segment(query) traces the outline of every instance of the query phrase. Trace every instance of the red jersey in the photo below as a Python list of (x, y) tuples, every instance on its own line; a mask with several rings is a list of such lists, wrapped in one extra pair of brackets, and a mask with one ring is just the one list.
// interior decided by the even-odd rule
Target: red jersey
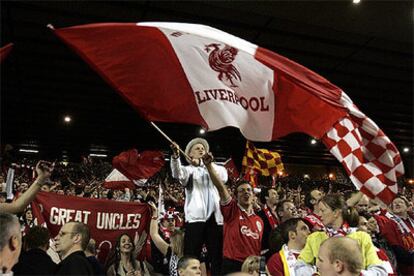
[[(380, 225), (380, 231), (390, 246), (399, 246), (405, 249), (406, 251), (411, 252), (414, 250), (414, 224), (413, 219), (409, 218), (405, 220), (401, 218), (397, 219), (391, 215), (388, 215), (387, 219), (387, 223)], [(401, 263), (398, 264), (401, 274), (406, 275), (414, 275), (414, 265), (405, 265)]]
[(252, 255), (260, 256), (261, 246), (261, 241), (263, 233), (264, 224), (261, 218), (253, 212), (249, 214), (240, 206), (236, 202), (234, 199), (230, 199), (229, 201), (221, 205), (221, 210), (224, 220), (224, 235), (223, 254), (225, 258), (242, 262), (249, 256)]

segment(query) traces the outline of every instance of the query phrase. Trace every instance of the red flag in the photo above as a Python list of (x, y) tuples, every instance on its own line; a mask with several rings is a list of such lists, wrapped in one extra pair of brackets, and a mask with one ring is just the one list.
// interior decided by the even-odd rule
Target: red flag
[(233, 159), (231, 158), (229, 158), (226, 162), (225, 160), (224, 166), (226, 169), (228, 173), (228, 177), (234, 180), (238, 178), (239, 178), (239, 173)]
[[(197, 124), (208, 130), (215, 130), (229, 126), (238, 127), (243, 135), (250, 141), (271, 141), (293, 132), (302, 132), (319, 139), (336, 129), (339, 123), (352, 114), (354, 106), (348, 97), (342, 90), (314, 72), (284, 57), (239, 38), (208, 26), (191, 24), (146, 22), (148, 23), (116, 23), (83, 25), (55, 30), (56, 34), (69, 45), (111, 85), (143, 116), (148, 120)], [(391, 142), (383, 143), (375, 139), (383, 132), (377, 131), (370, 140), (374, 144), (373, 148), (381, 148), (385, 157), (377, 157), (376, 162), (371, 162), (371, 156), (359, 146), (363, 155), (359, 161), (367, 166), (374, 177), (368, 177), (367, 173), (354, 172), (350, 170), (349, 174), (357, 187), (371, 196), (376, 196), (385, 201), (389, 201), (390, 196), (384, 196), (381, 191), (386, 190), (394, 195), (396, 191), (396, 177), (404, 172), (399, 153)], [(353, 121), (357, 130), (361, 132), (365, 131), (361, 120)], [(388, 165), (389, 170), (383, 166), (384, 162)], [(338, 155), (332, 152), (342, 162)], [(369, 194), (362, 186), (370, 191)]]
[(3, 61), (8, 55), (11, 51), (13, 47), (13, 43), (10, 43), (4, 46), (5, 47), (0, 48), (0, 63), (3, 62)]
[(121, 190), (126, 189), (124, 188), (134, 189), (137, 187), (136, 186), (133, 181), (132, 181), (126, 177), (120, 172), (116, 169), (114, 169), (107, 177), (104, 182), (104, 187), (108, 189)]
[(113, 158), (113, 167), (115, 168), (129, 179), (132, 180), (148, 179), (156, 173), (163, 167), (165, 162), (164, 157), (162, 152), (158, 151), (144, 151), (140, 153), (135, 149), (131, 149), (131, 150), (124, 152)]

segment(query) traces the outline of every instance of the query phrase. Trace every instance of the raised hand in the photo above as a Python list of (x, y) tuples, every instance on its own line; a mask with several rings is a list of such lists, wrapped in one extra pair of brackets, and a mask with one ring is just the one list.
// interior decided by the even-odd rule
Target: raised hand
[(137, 231), (135, 234), (134, 241), (135, 248), (136, 254), (137, 256), (141, 251), (145, 244), (147, 239), (147, 234), (145, 230), (144, 230), (141, 235), (140, 237)]
[(49, 162), (41, 160), (41, 161), (38, 162), (36, 166), (36, 172), (38, 176), (38, 180), (40, 180), (40, 182), (44, 182), (48, 179), (49, 179), (53, 171), (54, 167), (54, 163)]
[(206, 166), (211, 164), (214, 158), (211, 152), (208, 152), (210, 153), (206, 153), (203, 157), (202, 156), (203, 162)]
[(148, 204), (151, 208), (153, 215), (153, 217), (155, 213), (156, 215), (158, 211), (156, 206), (154, 202), (150, 201), (149, 200)]
[(178, 158), (179, 156), (180, 150), (179, 152), (179, 147), (177, 143), (173, 142), (170, 146), (173, 152), (173, 156), (174, 158)]

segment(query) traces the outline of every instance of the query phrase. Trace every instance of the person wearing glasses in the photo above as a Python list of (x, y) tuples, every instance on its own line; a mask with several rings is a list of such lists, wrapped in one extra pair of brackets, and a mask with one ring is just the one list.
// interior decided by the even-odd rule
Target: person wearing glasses
[(221, 210), (224, 220), (224, 237), (223, 254), (224, 256), (222, 269), (222, 273), (226, 274), (240, 271), (244, 260), (251, 255), (260, 257), (262, 235), (263, 237), (264, 224), (260, 216), (254, 213), (253, 206), (253, 188), (249, 182), (244, 180), (239, 182), (236, 187), (235, 194), (236, 200), (232, 198), (227, 188), (217, 174), (214, 167), (212, 165), (213, 157), (211, 153), (208, 153), (203, 156), (203, 161), (210, 174), (213, 183), (217, 189), (220, 197)]
[(55, 244), (56, 250), (62, 261), (58, 265), (55, 275), (94, 275), (94, 272), (84, 252), (90, 240), (90, 234), (88, 226), (86, 224), (79, 222), (68, 222), (62, 226), (58, 234), (55, 239)]

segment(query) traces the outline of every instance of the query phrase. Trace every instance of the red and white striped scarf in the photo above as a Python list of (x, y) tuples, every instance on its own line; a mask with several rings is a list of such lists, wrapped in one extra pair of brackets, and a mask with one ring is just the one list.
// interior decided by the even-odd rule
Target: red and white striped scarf
[(274, 229), (276, 228), (278, 224), (277, 220), (274, 216), (271, 211), (268, 207), (266, 203), (263, 208), (263, 210), (268, 220), (269, 224), (270, 224), (272, 229)]

